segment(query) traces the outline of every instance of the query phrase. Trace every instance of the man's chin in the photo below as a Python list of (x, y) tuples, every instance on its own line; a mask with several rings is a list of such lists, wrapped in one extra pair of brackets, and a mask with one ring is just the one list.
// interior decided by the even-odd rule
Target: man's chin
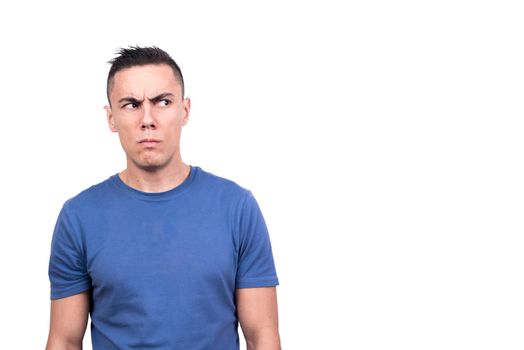
[(141, 169), (147, 172), (156, 172), (164, 168), (164, 166), (156, 165), (142, 165), (138, 167)]
[(134, 162), (136, 161), (132, 162), (140, 169), (144, 171), (151, 172), (155, 172), (161, 170), (167, 166), (167, 162), (153, 161), (148, 161)]

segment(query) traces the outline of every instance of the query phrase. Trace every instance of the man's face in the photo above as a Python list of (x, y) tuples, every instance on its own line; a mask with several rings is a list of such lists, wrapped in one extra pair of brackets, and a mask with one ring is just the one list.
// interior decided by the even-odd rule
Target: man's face
[(114, 76), (110, 95), (111, 107), (105, 106), (110, 130), (118, 133), (121, 144), (127, 156), (128, 166), (135, 166), (143, 170), (152, 171), (164, 168), (180, 158), (180, 143), (181, 129), (188, 122), (191, 101), (187, 98), (182, 100), (181, 87), (170, 66), (164, 64), (156, 65), (134, 66), (117, 72)]

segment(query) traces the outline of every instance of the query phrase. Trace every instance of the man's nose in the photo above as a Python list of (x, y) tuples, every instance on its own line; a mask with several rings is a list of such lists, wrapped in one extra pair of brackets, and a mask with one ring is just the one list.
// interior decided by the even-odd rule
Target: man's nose
[(147, 104), (145, 104), (144, 109), (143, 117), (141, 121), (141, 129), (156, 128), (156, 123), (154, 119), (152, 114), (151, 107)]

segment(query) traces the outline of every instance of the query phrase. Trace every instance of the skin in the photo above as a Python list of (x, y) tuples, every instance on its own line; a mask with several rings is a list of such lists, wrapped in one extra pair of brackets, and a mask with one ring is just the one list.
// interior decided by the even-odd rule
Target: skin
[[(188, 123), (190, 108), (190, 99), (182, 97), (182, 89), (169, 65), (155, 65), (135, 66), (119, 71), (115, 74), (110, 95), (110, 106), (105, 106), (108, 124), (111, 131), (117, 133), (126, 156), (127, 167), (118, 174), (127, 185), (144, 192), (163, 192), (180, 185), (189, 174), (190, 167), (181, 160), (180, 141), (182, 127)], [(281, 348), (278, 327), (278, 313), (276, 287), (236, 289), (235, 293), (238, 319), (246, 340), (247, 350), (277, 350)], [(72, 350), (82, 349), (82, 343), (88, 321), (90, 296), (89, 291), (51, 301), (51, 315), (49, 335), (46, 350)], [(159, 140), (155, 143), (140, 143), (146, 138)]]
[[(127, 185), (145, 192), (159, 192), (166, 191), (175, 187), (182, 183), (189, 173), (190, 167), (181, 160), (180, 143), (182, 127), (188, 123), (190, 108), (190, 98), (182, 98), (182, 88), (168, 65), (148, 65), (132, 67), (117, 72), (113, 78), (112, 90), (110, 94), (111, 106), (105, 106), (109, 128), (113, 132), (118, 133), (121, 145), (126, 154), (127, 168), (118, 174)], [(154, 144), (147, 144), (138, 142), (146, 138), (150, 138), (160, 141)]]
[(88, 320), (90, 297), (89, 290), (72, 296), (51, 301), (50, 320), (50, 327), (47, 344), (45, 350), (78, 350), (82, 349), (82, 344), (86, 329)]
[(276, 287), (261, 287), (259, 288), (244, 288), (236, 289), (236, 294), (237, 316), (245, 338), (247, 346), (247, 350), (281, 350), (278, 321), (278, 308)]

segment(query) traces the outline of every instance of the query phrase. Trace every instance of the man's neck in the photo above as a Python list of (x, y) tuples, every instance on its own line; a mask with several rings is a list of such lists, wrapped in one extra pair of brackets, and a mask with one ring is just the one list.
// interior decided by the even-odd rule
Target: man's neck
[(119, 176), (122, 181), (129, 186), (139, 191), (152, 193), (168, 191), (180, 185), (189, 175), (191, 167), (183, 162), (181, 162), (175, 166), (168, 167), (155, 171), (148, 171), (128, 165), (126, 169), (119, 173)]

